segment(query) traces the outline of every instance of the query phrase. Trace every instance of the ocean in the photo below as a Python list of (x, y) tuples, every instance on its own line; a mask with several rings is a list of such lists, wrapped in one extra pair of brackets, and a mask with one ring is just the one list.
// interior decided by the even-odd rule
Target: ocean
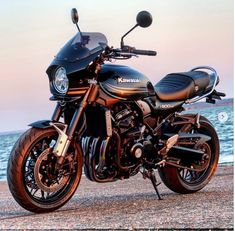
[[(220, 156), (219, 163), (233, 163), (233, 138), (234, 140), (233, 133), (233, 106), (221, 106), (219, 107), (215, 107), (205, 108), (194, 110), (189, 110), (185, 113), (199, 113), (207, 118), (212, 122), (215, 127), (219, 137), (220, 141)], [(6, 180), (6, 173), (8, 158), (12, 148), (14, 144), (22, 133), (23, 132), (10, 132), (12, 133), (0, 134), (0, 180)], [(222, 112), (222, 117), (220, 116)]]

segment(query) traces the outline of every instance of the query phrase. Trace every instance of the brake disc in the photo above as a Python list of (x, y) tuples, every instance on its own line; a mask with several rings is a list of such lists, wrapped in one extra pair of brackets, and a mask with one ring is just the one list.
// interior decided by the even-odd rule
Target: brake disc
[[(69, 175), (61, 175), (60, 177), (59, 173), (52, 174), (50, 171), (53, 165), (55, 166), (56, 160), (56, 156), (52, 156), (51, 160), (48, 158), (52, 155), (50, 147), (49, 149), (44, 150), (38, 158), (37, 158), (34, 169), (34, 175), (35, 181), (37, 185), (42, 191), (50, 193), (58, 191), (64, 187), (68, 181)], [(55, 163), (53, 163), (52, 158), (55, 158)]]

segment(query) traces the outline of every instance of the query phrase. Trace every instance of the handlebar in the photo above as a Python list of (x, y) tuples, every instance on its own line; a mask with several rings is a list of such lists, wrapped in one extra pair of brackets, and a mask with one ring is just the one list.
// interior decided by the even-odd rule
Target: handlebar
[(148, 50), (142, 50), (134, 49), (133, 48), (132, 53), (140, 55), (155, 56), (157, 55), (157, 52), (156, 51)]
[(130, 59), (130, 57), (139, 55), (156, 56), (157, 54), (157, 52), (156, 51), (148, 50), (142, 50), (136, 49), (133, 47), (131, 47), (126, 45), (124, 46), (120, 49), (121, 48), (117, 49), (111, 49), (111, 51), (115, 53), (117, 55), (116, 59), (117, 58), (121, 59), (118, 57), (122, 56), (127, 58), (129, 57)]

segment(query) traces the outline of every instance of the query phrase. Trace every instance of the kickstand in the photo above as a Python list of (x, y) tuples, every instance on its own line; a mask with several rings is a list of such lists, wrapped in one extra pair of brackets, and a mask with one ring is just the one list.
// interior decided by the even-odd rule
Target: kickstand
[(159, 200), (163, 200), (161, 196), (157, 187), (161, 184), (161, 182), (157, 183), (157, 180), (155, 174), (153, 170), (150, 170), (146, 171), (146, 169), (143, 173), (143, 177), (145, 178), (149, 178), (151, 181), (155, 190)]
[(162, 196), (161, 198), (159, 191), (157, 187), (161, 184), (161, 182), (157, 183), (157, 180), (155, 174), (153, 170), (151, 170), (150, 173), (150, 177), (149, 177), (152, 183), (157, 194), (159, 200), (162, 200)]

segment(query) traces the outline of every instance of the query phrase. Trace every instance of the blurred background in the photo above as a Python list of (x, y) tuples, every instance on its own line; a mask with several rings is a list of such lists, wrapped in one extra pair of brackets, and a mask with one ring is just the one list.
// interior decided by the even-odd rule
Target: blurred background
[(125, 43), (140, 49), (150, 49), (158, 51), (158, 56), (133, 58), (125, 63), (139, 70), (147, 75), (154, 84), (168, 73), (179, 71), (185, 71), (195, 66), (202, 65), (212, 65), (218, 72), (222, 80), (217, 89), (227, 93), (227, 97), (233, 97), (233, 0), (157, 0), (134, 0), (117, 1), (101, 0), (97, 1), (93, 0), (49, 0), (32, 1), (26, 0), (0, 0), (0, 77), (1, 81), (0, 90), (2, 97), (0, 104), (1, 111), (0, 116), (0, 132), (25, 129), (29, 123), (39, 119), (45, 119), (50, 118), (55, 103), (49, 102), (50, 95), (47, 77), (45, 70), (59, 50), (77, 31), (70, 18), (70, 8), (77, 7), (80, 16), (79, 27), (84, 31), (104, 33), (112, 46), (118, 47), (120, 43), (120, 37), (134, 25), (137, 13), (142, 10), (149, 10), (153, 17), (153, 24), (148, 28), (137, 28), (125, 39)]

